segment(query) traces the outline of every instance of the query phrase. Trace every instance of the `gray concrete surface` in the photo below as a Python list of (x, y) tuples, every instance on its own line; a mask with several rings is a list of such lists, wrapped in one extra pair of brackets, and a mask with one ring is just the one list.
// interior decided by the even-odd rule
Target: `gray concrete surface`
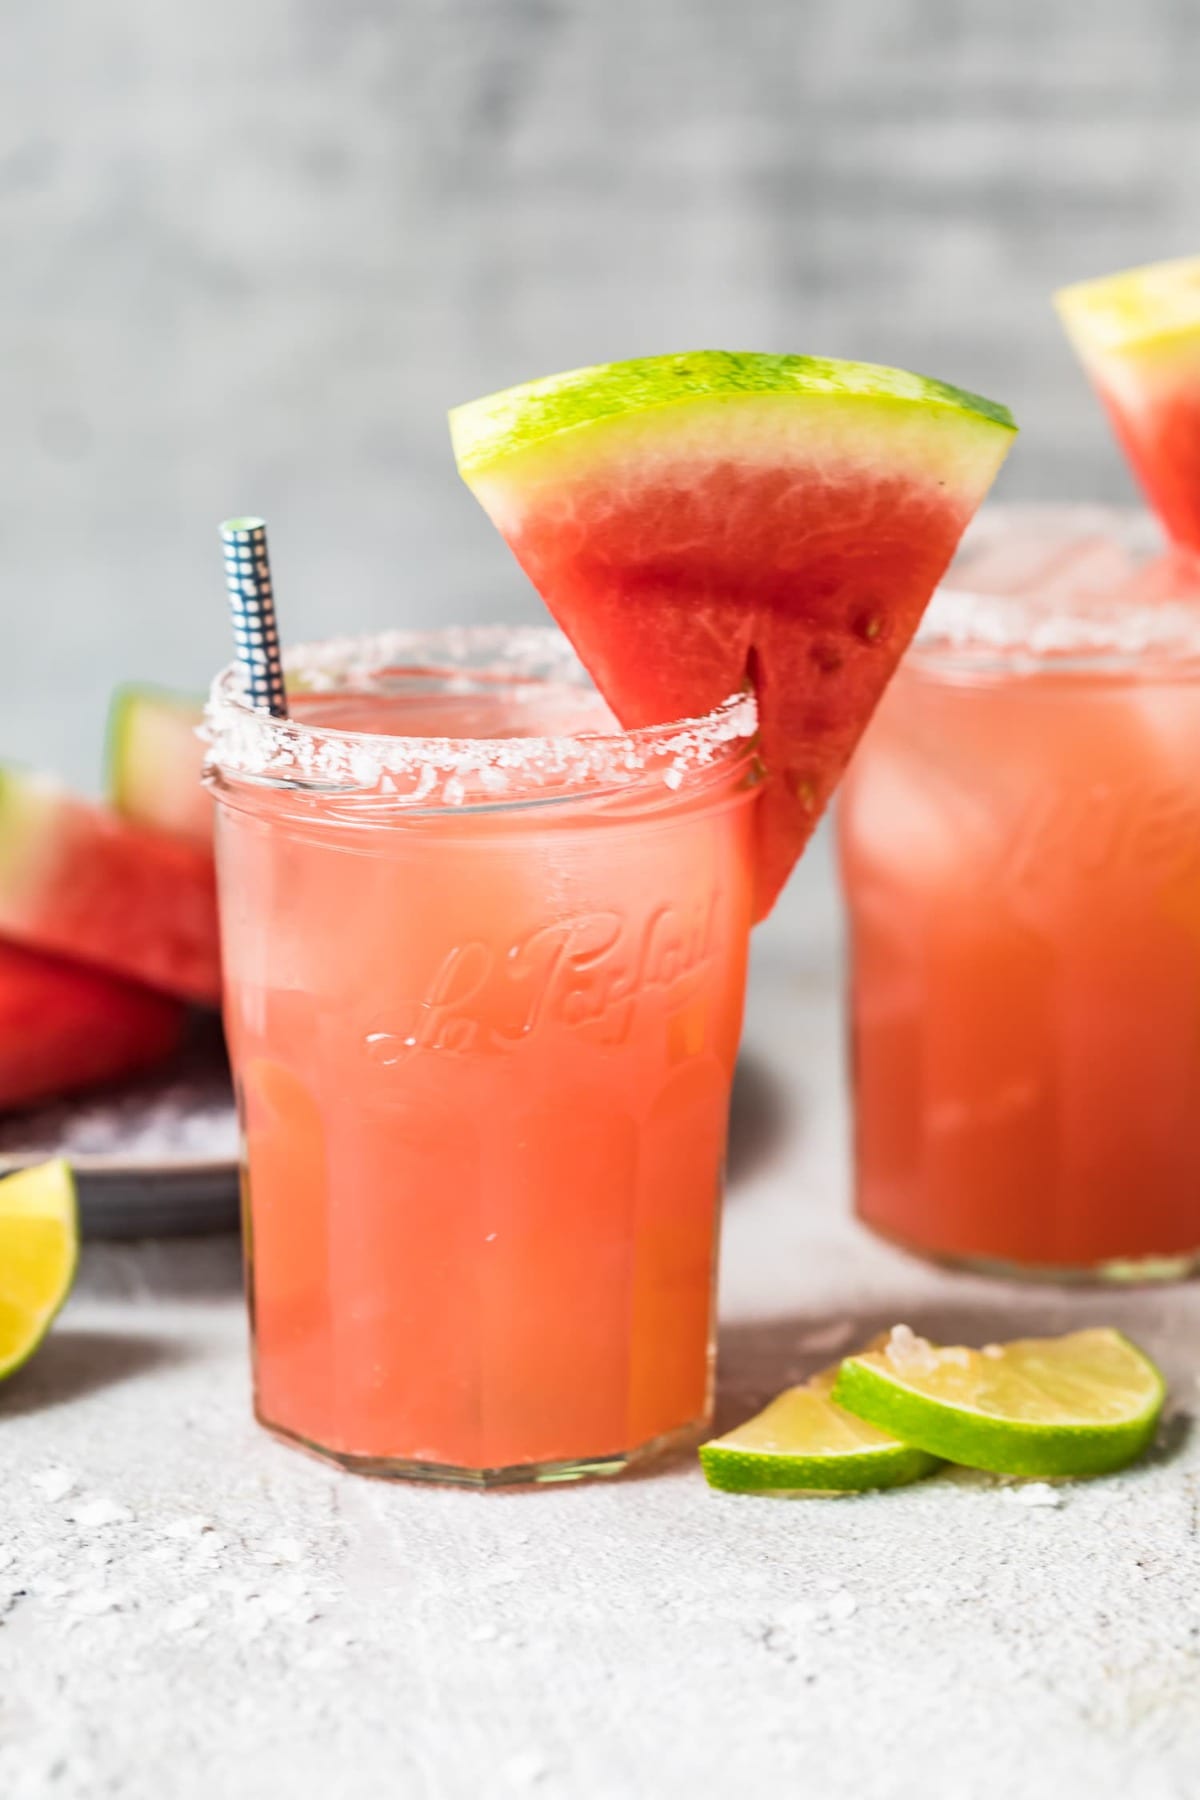
[(91, 1250), (80, 1289), (39, 1358), (0, 1395), (0, 1794), (14, 1800), (464, 1800), (544, 1795), (549, 1800), (725, 1800), (730, 1793), (819, 1794), (834, 1800), (1193, 1800), (1200, 1749), (1200, 1444), (1190, 1430), (1200, 1359), (1200, 1288), (1108, 1296), (1019, 1288), (936, 1273), (869, 1240), (847, 1218), (844, 1095), (829, 945), (772, 926), (757, 946), (727, 1217), (719, 1412), (727, 1424), (863, 1335), (901, 1319), (951, 1340), (1116, 1320), (1160, 1356), (1173, 1382), (1172, 1422), (1149, 1462), (1116, 1478), (1056, 1489), (1054, 1506), (981, 1477), (948, 1474), (904, 1492), (833, 1501), (777, 1501), (710, 1494), (690, 1460), (622, 1483), (493, 1495), (386, 1486), (335, 1473), (275, 1444), (250, 1422), (236, 1248), (226, 1241)]

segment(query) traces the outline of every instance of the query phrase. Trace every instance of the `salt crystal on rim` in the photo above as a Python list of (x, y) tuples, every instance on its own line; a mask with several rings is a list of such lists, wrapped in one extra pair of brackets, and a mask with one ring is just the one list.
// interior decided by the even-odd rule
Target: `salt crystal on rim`
[(1044, 604), (1022, 597), (987, 595), (945, 588), (932, 601), (916, 640), (917, 656), (948, 654), (985, 660), (996, 655), (1037, 664), (1076, 658), (1121, 660), (1141, 656), (1187, 660), (1200, 658), (1200, 605), (1168, 602), (1142, 606), (1118, 599)]

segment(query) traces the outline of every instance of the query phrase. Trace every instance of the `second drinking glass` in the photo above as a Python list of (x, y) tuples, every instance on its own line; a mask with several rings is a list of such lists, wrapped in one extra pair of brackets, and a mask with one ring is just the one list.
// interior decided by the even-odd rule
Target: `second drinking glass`
[(1030, 1275), (1139, 1279), (1185, 1274), (1200, 1258), (1200, 577), (1147, 551), (1148, 522), (1082, 510), (998, 510), (957, 568), (858, 752), (840, 800), (841, 853), (850, 922), (858, 1206), (864, 1221), (904, 1246), (942, 1259)]

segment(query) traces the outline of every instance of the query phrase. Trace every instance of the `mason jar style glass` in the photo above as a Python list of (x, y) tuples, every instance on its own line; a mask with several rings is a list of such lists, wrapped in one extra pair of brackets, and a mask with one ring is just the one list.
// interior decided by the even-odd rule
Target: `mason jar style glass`
[(1123, 1280), (1181, 1276), (1200, 1259), (1200, 575), (1155, 550), (1146, 521), (1084, 509), (998, 509), (955, 570), (853, 762), (840, 805), (841, 862), (850, 926), (857, 1203), (864, 1222), (903, 1246), (942, 1260), (1024, 1275)]
[(714, 1276), (729, 1097), (742, 1013), (750, 916), (754, 702), (737, 697), (706, 719), (622, 734), (554, 630), (389, 634), (301, 649), (288, 659), (291, 718), (279, 721), (248, 710), (235, 670), (218, 677), (209, 708), (210, 786), (215, 796), (227, 1031), (243, 1128), (245, 1224), (258, 1418), (273, 1432), (342, 1465), (379, 1475), (486, 1484), (604, 1474), (702, 1432), (710, 1417)]

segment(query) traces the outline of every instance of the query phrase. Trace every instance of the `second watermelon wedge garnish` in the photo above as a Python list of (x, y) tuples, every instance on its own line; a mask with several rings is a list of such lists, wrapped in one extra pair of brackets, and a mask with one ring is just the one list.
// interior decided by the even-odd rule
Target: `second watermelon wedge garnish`
[(1191, 551), (1200, 552), (1200, 256), (1149, 265), (1065, 288), (1055, 296), (1061, 319), (1106, 409), (1137, 478), (1171, 538)]
[(557, 619), (621, 723), (629, 729), (705, 714), (751, 679), (756, 687), (766, 784), (758, 810), (757, 914), (766, 914), (810, 835), (967, 524), (994, 479), (1016, 429), (1006, 408), (935, 381), (883, 367), (795, 356), (695, 352), (582, 369), (514, 388), (454, 410), (450, 426), (459, 469)]

